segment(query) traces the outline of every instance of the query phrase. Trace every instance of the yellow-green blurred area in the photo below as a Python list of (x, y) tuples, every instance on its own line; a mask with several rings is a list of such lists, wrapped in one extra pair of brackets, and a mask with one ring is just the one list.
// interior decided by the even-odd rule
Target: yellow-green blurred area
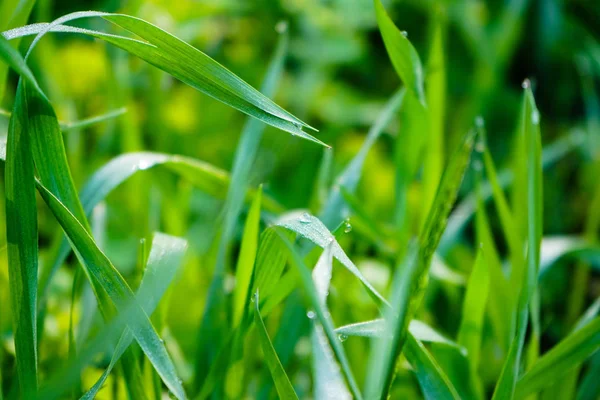
[[(283, 74), (273, 101), (318, 130), (314, 136), (331, 146), (331, 150), (267, 126), (247, 183), (253, 188), (262, 183), (264, 194), (287, 210), (304, 209), (316, 215), (323, 203), (318, 186), (332, 188), (335, 178), (360, 150), (367, 132), (402, 83), (391, 64), (379, 32), (372, 0), (38, 0), (27, 23), (48, 22), (72, 11), (93, 10), (128, 14), (151, 22), (209, 55), (255, 88), (260, 87), (277, 42), (276, 26), (286, 23), (290, 40)], [(543, 235), (585, 235), (595, 242), (598, 232), (586, 232), (592, 198), (598, 184), (600, 141), (600, 2), (593, 0), (392, 0), (383, 2), (394, 23), (407, 34), (422, 60), (426, 78), (438, 68), (429, 62), (435, 28), (441, 29), (445, 84), (442, 152), (438, 159), (444, 166), (462, 135), (483, 117), (491, 154), (499, 170), (509, 169), (521, 106), (523, 79), (530, 78), (541, 117), (542, 146), (575, 134), (581, 141), (544, 171)], [(63, 132), (68, 160), (77, 188), (81, 188), (93, 172), (121, 153), (151, 151), (189, 156), (230, 172), (238, 142), (248, 116), (196, 90), (143, 61), (99, 40), (73, 34), (51, 33), (43, 37), (28, 62), (62, 122), (69, 123), (125, 107), (126, 113), (88, 127)], [(158, 327), (183, 381), (191, 388), (199, 327), (214, 266), (215, 241), (223, 220), (224, 198), (209, 195), (166, 168), (156, 167), (136, 175), (112, 192), (90, 217), (96, 241), (134, 289), (140, 282), (143, 267), (138, 262), (139, 241), (157, 230), (186, 238), (190, 242), (185, 264), (151, 321)], [(374, 287), (387, 295), (400, 242), (394, 235), (398, 158), (412, 150), (396, 148), (403, 131), (402, 119), (397, 114), (367, 156), (355, 198), (363, 215), (349, 215), (354, 228), (339, 239), (339, 243)], [(461, 239), (449, 250), (439, 279), (432, 279), (419, 317), (449, 337), (454, 337), (459, 323), (465, 283), (475, 258), (472, 226), (467, 226)], [(68, 359), (68, 332), (74, 272), (79, 266), (72, 255), (51, 281), (39, 354), (39, 381), (54, 375)], [(583, 292), (581, 311), (600, 295), (600, 275), (595, 268), (582, 288), (571, 287), (575, 261), (564, 261), (540, 281), (542, 350), (555, 345), (569, 330), (567, 296), (575, 289)], [(377, 318), (377, 308), (358, 280), (336, 263), (328, 305), (337, 326)], [(14, 354), (6, 252), (0, 251), (0, 321), (2, 388), (8, 393), (13, 372)], [(299, 396), (311, 398), (310, 337), (299, 335), (296, 345), (280, 356)], [(88, 285), (80, 285), (73, 314), (76, 330), (91, 337), (102, 328), (100, 313), (84, 313), (96, 301)], [(50, 261), (58, 223), (38, 197), (40, 265)], [(425, 216), (421, 208), (426, 196), (420, 171), (405, 189), (412, 234), (416, 233)], [(358, 337), (343, 343), (361, 386), (367, 374), (368, 340)], [(486, 366), (483, 380), (492, 390), (504, 360), (493, 342), (484, 340), (482, 353)], [(11, 70), (0, 104), (0, 136), (5, 137), (18, 79)], [(292, 318), (281, 305), (265, 321), (276, 347), (286, 336), (285, 320)], [(400, 369), (393, 398), (420, 398), (415, 379), (405, 367)], [(90, 388), (110, 360), (110, 354), (98, 354), (82, 375), (83, 388)], [(225, 288), (231, 292), (246, 208), (237, 227)], [(98, 399), (126, 398), (122, 380), (111, 375)], [(274, 398), (275, 394), (262, 374), (245, 394), (249, 398)], [(124, 31), (100, 19), (82, 19), (72, 25), (126, 35)], [(501, 255), (508, 251), (494, 208), (489, 206), (489, 216)], [(224, 385), (231, 399), (241, 394), (234, 370)], [(468, 174), (460, 197), (473, 188), (474, 174)], [(22, 38), (19, 48), (24, 55), (33, 37)], [(390, 234), (383, 243), (373, 239), (373, 225), (377, 233)], [(308, 320), (295, 328), (307, 331)], [(5, 229), (2, 225), (0, 241), (5, 244)]]

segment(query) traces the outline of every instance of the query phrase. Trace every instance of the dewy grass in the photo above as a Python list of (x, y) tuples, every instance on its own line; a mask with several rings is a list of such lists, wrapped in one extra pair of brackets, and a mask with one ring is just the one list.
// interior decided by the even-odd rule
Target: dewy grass
[[(599, 399), (600, 301), (598, 294), (600, 187), (595, 178), (600, 165), (598, 83), (600, 79), (600, 43), (583, 15), (598, 15), (598, 7), (584, 3), (549, 13), (531, 2), (509, 2), (502, 6), (467, 2), (405, 4), (399, 1), (347, 2), (306, 2), (299, 8), (286, 1), (251, 6), (242, 2), (148, 4), (112, 2), (112, 13), (88, 11), (57, 16), (62, 8), (47, 2), (5, 0), (0, 3), (0, 211), (0, 399), (206, 399), (210, 398), (421, 399)], [(511, 82), (518, 73), (538, 71), (520, 87)], [(542, 35), (534, 52), (524, 35)], [(536, 54), (544, 63), (536, 64), (521, 54)], [(527, 23), (534, 14), (541, 23)]]

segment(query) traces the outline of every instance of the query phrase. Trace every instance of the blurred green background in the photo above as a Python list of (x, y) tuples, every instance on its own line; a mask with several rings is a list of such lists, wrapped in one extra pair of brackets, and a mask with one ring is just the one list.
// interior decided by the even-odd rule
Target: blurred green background
[[(383, 46), (371, 0), (301, 0), (53, 1), (39, 0), (28, 23), (50, 21), (69, 12), (89, 9), (134, 15), (155, 24), (195, 46), (256, 87), (260, 85), (277, 40), (276, 25), (286, 22), (291, 37), (285, 71), (274, 101), (320, 131), (315, 136), (333, 147), (333, 151), (267, 127), (251, 176), (251, 186), (264, 183), (264, 191), (287, 209), (304, 208), (317, 212), (320, 202), (315, 183), (326, 152), (334, 152), (331, 176), (336, 176), (359, 149), (367, 132), (388, 99), (401, 85)], [(397, 26), (406, 32), (426, 66), (434, 25), (441, 22), (446, 69), (445, 152), (449, 154), (460, 137), (480, 115), (485, 120), (490, 148), (499, 169), (508, 163), (519, 116), (523, 79), (530, 78), (542, 118), (542, 145), (570, 135), (582, 135), (584, 142), (544, 172), (544, 235), (583, 234), (597, 177), (600, 145), (600, 3), (595, 0), (535, 0), (453, 1), (407, 0), (383, 2)], [(80, 187), (95, 170), (120, 153), (145, 150), (187, 155), (229, 171), (246, 115), (204, 95), (151, 66), (105, 43), (74, 35), (47, 34), (34, 52), (30, 63), (62, 121), (74, 121), (124, 107), (127, 113), (110, 121), (65, 133), (67, 152), (76, 184)], [(158, 169), (141, 173), (117, 189), (94, 215), (105, 224), (97, 238), (115, 265), (133, 282), (141, 275), (136, 261), (138, 240), (157, 230), (186, 237), (191, 244), (186, 265), (175, 285), (166, 314), (171, 349), (184, 381), (190, 377), (198, 327), (213, 266), (207, 254), (219, 227), (222, 200), (208, 196), (167, 171)], [(396, 117), (368, 156), (356, 197), (369, 216), (384, 226), (394, 220), (394, 139), (403, 129)], [(71, 258), (69, 268), (62, 268), (52, 282), (40, 364), (41, 373), (51, 375), (67, 356), (68, 317), (74, 262)], [(542, 279), (542, 348), (553, 346), (569, 327), (565, 319), (572, 263), (566, 261)], [(376, 317), (376, 310), (365, 292), (346, 270), (335, 274), (330, 307), (338, 325)], [(359, 228), (342, 238), (342, 246), (376, 287), (386, 293), (394, 259), (384, 254)], [(422, 317), (443, 332), (454, 336), (459, 319), (461, 287), (433, 281)], [(0, 269), (0, 329), (6, 354), (12, 354), (6, 261)], [(467, 229), (460, 245), (453, 248), (446, 261), (459, 274), (470, 270), (473, 258), (471, 229)], [(301, 393), (309, 393), (308, 372), (304, 367), (309, 355), (300, 342), (286, 369)], [(42, 258), (58, 225), (40, 201), (40, 246)], [(358, 339), (347, 343), (356, 374), (363, 377), (367, 343)], [(586, 305), (600, 295), (600, 275), (595, 271), (583, 291)], [(409, 210), (418, 210), (421, 199), (418, 178), (408, 190)], [(1, 109), (10, 111), (17, 79), (11, 72)], [(115, 29), (107, 23), (94, 19), (76, 25), (106, 31)], [(503, 360), (489, 359), (490, 376), (494, 378)], [(7, 130), (8, 119), (0, 114), (0, 134)], [(497, 228), (498, 220), (490, 206), (490, 219)], [(88, 371), (87, 383), (101, 371)], [(7, 355), (2, 362), (8, 367), (13, 361)], [(468, 177), (465, 188), (473, 187)]]

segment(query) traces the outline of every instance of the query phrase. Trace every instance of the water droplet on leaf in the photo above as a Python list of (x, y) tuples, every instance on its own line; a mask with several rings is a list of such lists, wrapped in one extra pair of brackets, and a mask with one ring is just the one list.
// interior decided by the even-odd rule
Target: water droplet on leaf
[(349, 221), (347, 221), (345, 222), (344, 231), (346, 233), (348, 233), (352, 231), (352, 226)]
[(540, 121), (540, 115), (538, 111), (536, 110), (534, 110), (531, 115), (531, 119), (533, 124), (538, 125)]
[(521, 85), (523, 89), (531, 88), (530, 87), (530, 81), (529, 79), (525, 79), (522, 84), (523, 85)]
[(301, 215), (301, 216), (299, 220), (301, 223), (305, 223), (306, 224), (311, 222), (311, 217), (309, 213), (305, 212)]
[(315, 319), (316, 315), (314, 311), (310, 311), (308, 312), (307, 313), (307, 317), (310, 319)]
[(405, 37), (409, 36), (408, 35), (407, 31), (401, 31), (401, 34)]
[(339, 338), (340, 342), (342, 342), (346, 341), (348, 338), (348, 336), (344, 334), (339, 334), (338, 336), (338, 340)]

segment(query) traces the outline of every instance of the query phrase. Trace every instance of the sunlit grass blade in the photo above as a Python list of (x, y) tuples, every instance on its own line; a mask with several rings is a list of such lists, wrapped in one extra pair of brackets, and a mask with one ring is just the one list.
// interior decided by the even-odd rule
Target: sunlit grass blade
[(259, 303), (259, 295), (257, 290), (253, 299), (255, 311), (254, 316), (255, 322), (259, 335), (260, 342), (266, 362), (274, 382), (280, 398), (285, 399), (298, 399), (293, 387), (283, 368), (276, 353), (260, 314)]
[(87, 118), (76, 121), (69, 122), (59, 123), (60, 127), (63, 132), (67, 132), (72, 130), (88, 128), (89, 127), (109, 120), (114, 119), (126, 113), (127, 109), (123, 107), (118, 109), (112, 110), (102, 114)]
[(241, 321), (249, 298), (251, 280), (254, 269), (258, 245), (260, 221), (261, 190), (260, 188), (251, 206), (245, 224), (238, 262), (236, 268), (236, 284), (233, 295), (233, 326), (237, 327)]
[(527, 220), (522, 222), (526, 225), (527, 239), (527, 248), (526, 263), (518, 279), (519, 289), (515, 289), (518, 294), (518, 302), (516, 310), (516, 333), (512, 341), (501, 375), (494, 392), (494, 399), (504, 399), (513, 397), (522, 355), (528, 323), (530, 302), (536, 290), (540, 260), (540, 252), (542, 229), (542, 189), (541, 144), (539, 124), (540, 117), (530, 88), (526, 80), (519, 136), (520, 143), (519, 148), (523, 150), (524, 163), (526, 174), (526, 215)]
[[(152, 24), (132, 16), (89, 11), (67, 14), (48, 25), (36, 27), (38, 31), (32, 47), (36, 44), (43, 35), (53, 30), (55, 26), (81, 18), (101, 17), (137, 35), (145, 41), (135, 40), (94, 31), (81, 30), (80, 32), (100, 38), (126, 51), (167, 72), (183, 82), (208, 95), (268, 124), (308, 140), (324, 145), (324, 143), (303, 131), (302, 127), (313, 128), (283, 109), (214, 60), (199, 50)], [(31, 28), (29, 34), (35, 29)]]
[(115, 307), (119, 310), (131, 303), (136, 309), (127, 324), (142, 349), (154, 366), (168, 388), (179, 399), (185, 399), (185, 394), (170, 358), (162, 342), (141, 306), (136, 301), (134, 295), (125, 281), (108, 259), (100, 250), (92, 238), (81, 224), (69, 211), (50, 191), (40, 184), (37, 184), (38, 189), (42, 197), (61, 225), (68, 237), (80, 262), (84, 268), (88, 279), (98, 282), (109, 297)]
[[(465, 352), (465, 349), (455, 342), (446, 337), (427, 324), (421, 321), (413, 319), (409, 324), (408, 333), (420, 342), (435, 343), (449, 346), (455, 348), (461, 352)], [(348, 336), (369, 337), (373, 338), (386, 336), (386, 321), (383, 319), (375, 319), (377, 320), (366, 321), (342, 326), (335, 329), (334, 331), (340, 335)]]
[[(342, 376), (322, 326), (318, 323), (314, 323), (311, 335), (311, 342), (313, 351), (314, 389), (313, 391), (315, 398), (324, 399), (351, 399), (350, 394), (345, 386), (344, 380)], [(319, 299), (325, 308), (327, 308), (326, 302), (330, 288), (332, 273), (332, 248), (329, 244), (324, 250), (312, 272), (312, 276)]]
[(424, 397), (428, 400), (446, 399), (456, 400), (461, 399), (450, 381), (425, 346), (409, 334), (406, 339), (405, 354), (411, 365), (419, 382)]
[[(302, 213), (301, 215), (295, 214), (289, 214), (275, 222), (275, 226), (284, 228), (300, 235), (300, 236), (309, 240), (316, 245), (323, 248), (331, 244), (333, 256), (345, 266), (353, 275), (359, 279), (368, 292), (380, 306), (384, 306), (388, 305), (387, 301), (383, 297), (368, 281), (352, 261), (348, 257), (331, 233), (319, 219), (307, 213)], [(333, 238), (333, 242), (329, 241)]]
[(423, 85), (423, 70), (419, 56), (417, 52), (409, 41), (405, 32), (402, 32), (396, 27), (386, 11), (380, 0), (374, 0), (376, 15), (380, 31), (388, 54), (397, 73), (407, 87), (419, 100), (423, 104), (425, 104), (425, 95)]
[[(150, 253), (141, 283), (136, 295), (137, 300), (144, 311), (148, 316), (152, 315), (159, 302), (176, 275), (182, 263), (187, 244), (185, 240), (163, 234), (157, 233), (153, 239)], [(93, 399), (102, 387), (117, 362), (127, 349), (134, 339), (130, 330), (126, 329), (119, 339), (113, 354), (109, 365), (98, 380), (88, 392), (81, 399)]]
[[(202, 161), (186, 157), (161, 153), (139, 152), (124, 154), (113, 159), (98, 170), (90, 177), (81, 191), (80, 198), (86, 215), (90, 215), (93, 209), (117, 187), (139, 171), (144, 171), (162, 165), (187, 179), (196, 187), (218, 198), (225, 198), (227, 186), (230, 182), (230, 178), (227, 172)], [(42, 268), (39, 287), (40, 296), (44, 296), (51, 278), (56, 270), (65, 260), (71, 250), (66, 238), (64, 238), (51, 263)], [(267, 210), (276, 211), (281, 207), (270, 198), (263, 195), (263, 202)], [(256, 193), (252, 190), (247, 193), (253, 197)]]
[(515, 396), (518, 400), (527, 396), (527, 395), (538, 391), (544, 387), (550, 385), (572, 369), (579, 365), (600, 348), (600, 317), (597, 317), (586, 325), (564, 339), (547, 353), (543, 355), (523, 377), (517, 383)]

